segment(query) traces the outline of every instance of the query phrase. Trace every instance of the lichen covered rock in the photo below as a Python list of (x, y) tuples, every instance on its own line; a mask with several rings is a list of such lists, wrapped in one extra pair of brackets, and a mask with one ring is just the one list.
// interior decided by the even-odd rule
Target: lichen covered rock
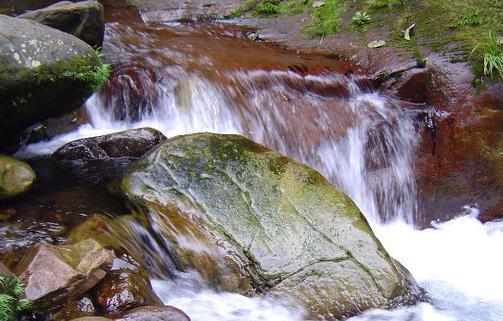
[(420, 291), (411, 275), (391, 258), (374, 235), (365, 219), (353, 202), (314, 170), (240, 136), (203, 133), (175, 137), (149, 152), (133, 165), (117, 185), (118, 191), (137, 207), (147, 213), (152, 224), (168, 239), (173, 241), (172, 246), (180, 265), (197, 270), (220, 289), (245, 293), (268, 292), (292, 297), (306, 307), (314, 318), (339, 318), (356, 314), (366, 309), (390, 307), (415, 300)]
[(2, 138), (0, 145), (12, 143), (23, 130), (34, 123), (41, 120), (71, 111), (79, 107), (108, 77), (108, 66), (102, 64), (99, 54), (83, 41), (71, 35), (32, 21), (0, 15), (0, 134)]
[(0, 156), (0, 199), (9, 198), (23, 193), (30, 189), (36, 178), (36, 175), (29, 165), (23, 162), (8, 156)]

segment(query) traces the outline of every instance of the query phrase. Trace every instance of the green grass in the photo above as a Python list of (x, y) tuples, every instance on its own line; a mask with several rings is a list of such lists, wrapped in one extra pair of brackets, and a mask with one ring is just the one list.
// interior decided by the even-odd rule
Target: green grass
[(341, 21), (340, 18), (340, 12), (341, 8), (340, 4), (341, 0), (326, 0), (324, 5), (313, 10), (310, 15), (310, 22), (305, 25), (301, 30), (309, 35), (313, 37), (323, 37), (337, 33), (339, 29)]
[(404, 2), (401, 0), (368, 0), (367, 2), (370, 7), (373, 8), (377, 9), (384, 8), (391, 8), (397, 5), (400, 5)]
[(18, 320), (18, 315), (23, 312), (29, 309), (31, 303), (27, 300), (22, 298), (24, 293), (24, 289), (17, 278), (14, 276), (0, 276), (0, 320), (5, 321), (14, 321)]
[(498, 79), (503, 80), (503, 47), (502, 45), (493, 31), (489, 31), (489, 41), (482, 46), (477, 44), (472, 51), (472, 53), (478, 50), (478, 49), (482, 49), (483, 61), (483, 72), (485, 76), (495, 79), (500, 78)]

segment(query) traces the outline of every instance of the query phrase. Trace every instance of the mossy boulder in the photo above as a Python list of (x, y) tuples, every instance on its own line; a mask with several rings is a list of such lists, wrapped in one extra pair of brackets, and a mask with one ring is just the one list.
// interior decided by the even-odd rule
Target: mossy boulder
[(29, 165), (21, 161), (8, 156), (0, 156), (0, 199), (13, 197), (23, 193), (30, 189), (36, 178), (36, 175)]
[(108, 75), (108, 66), (102, 64), (99, 54), (87, 44), (74, 36), (32, 21), (0, 15), (0, 129), (1, 145), (12, 143), (23, 130), (38, 121), (71, 111), (81, 106), (86, 99), (105, 81)]
[(133, 204), (148, 215), (153, 226), (172, 242), (172, 251), (183, 268), (194, 268), (218, 288), (248, 294), (265, 292), (291, 296), (305, 306), (313, 318), (339, 318), (356, 314), (368, 308), (384, 308), (414, 301), (420, 291), (410, 274), (389, 256), (354, 203), (314, 170), (241, 136), (202, 133), (175, 137), (154, 149), (135, 162), (115, 188)]

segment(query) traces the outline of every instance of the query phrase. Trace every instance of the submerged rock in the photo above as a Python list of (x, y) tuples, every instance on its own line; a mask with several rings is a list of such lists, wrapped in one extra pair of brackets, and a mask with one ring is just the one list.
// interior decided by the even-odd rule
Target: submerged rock
[(108, 66), (102, 64), (100, 57), (89, 45), (74, 36), (32, 21), (0, 15), (0, 129), (1, 145), (11, 144), (23, 130), (38, 121), (71, 111), (80, 107), (85, 100), (105, 81), (108, 75)]
[(36, 178), (36, 174), (28, 164), (8, 156), (0, 156), (0, 199), (16, 196), (25, 192), (30, 189)]
[(339, 318), (356, 314), (368, 308), (384, 308), (414, 301), (419, 293), (418, 287), (410, 274), (391, 258), (374, 235), (365, 219), (353, 202), (314, 170), (240, 136), (203, 133), (175, 137), (145, 155), (131, 167), (116, 187), (130, 202), (148, 212), (152, 224), (173, 242), (172, 246), (182, 266), (196, 269), (218, 288), (250, 294), (257, 292), (271, 292), (292, 297), (304, 305), (314, 318)]
[(94, 289), (96, 301), (102, 313), (109, 315), (117, 314), (140, 306), (155, 305), (162, 305), (161, 301), (154, 292), (151, 286), (150, 281), (146, 275), (131, 269), (118, 269), (110, 272)]
[(150, 128), (139, 128), (96, 137), (82, 139), (71, 142), (58, 149), (53, 155), (57, 160), (88, 160), (121, 157), (139, 157), (158, 144), (166, 140), (165, 136), (157, 130)]
[(62, 1), (45, 8), (28, 12), (17, 17), (20, 18), (36, 21), (45, 25), (62, 31), (71, 34), (92, 46), (101, 47), (103, 41), (105, 25), (104, 20), (104, 11), (103, 6), (97, 1), (91, 0), (74, 3), (69, 1)]
[(147, 306), (138, 308), (132, 310), (122, 318), (116, 320), (121, 321), (150, 321), (154, 320), (169, 321), (190, 321), (190, 318), (182, 311), (174, 307), (168, 306), (156, 307), (158, 306)]
[(88, 239), (73, 245), (56, 246), (45, 244), (38, 244), (28, 251), (17, 268), (17, 273), (25, 286), (25, 292), (26, 298), (33, 302), (34, 306), (38, 309), (54, 308), (70, 299), (76, 298), (91, 288), (104, 278), (112, 264), (113, 256), (93, 239)]

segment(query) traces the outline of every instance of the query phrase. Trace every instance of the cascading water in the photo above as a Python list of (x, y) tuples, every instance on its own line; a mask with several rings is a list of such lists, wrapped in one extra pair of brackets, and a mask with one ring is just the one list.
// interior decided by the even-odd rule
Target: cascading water
[[(472, 320), (497, 321), (503, 316), (503, 295), (495, 285), (503, 283), (502, 268), (503, 224), (482, 225), (471, 214), (423, 231), (414, 230), (412, 226), (417, 210), (412, 160), (417, 138), (411, 113), (401, 102), (370, 89), (365, 79), (348, 62), (337, 63), (321, 57), (302, 57), (264, 45), (255, 45), (244, 39), (236, 40), (222, 28), (209, 25), (171, 27), (164, 25), (137, 24), (132, 27), (116, 22), (108, 25), (104, 51), (120, 60), (108, 84), (101, 94), (93, 96), (86, 104), (91, 124), (82, 125), (77, 131), (57, 137), (50, 141), (27, 146), (20, 154), (47, 153), (71, 140), (134, 127), (150, 126), (158, 129), (168, 136), (203, 131), (242, 134), (315, 168), (351, 197), (367, 217), (388, 250), (409, 269), (430, 294), (431, 302), (392, 311), (370, 311), (354, 320)], [(218, 294), (206, 288), (194, 275), (181, 274), (172, 281), (155, 280), (154, 287), (166, 303), (183, 308), (194, 321), (230, 320), (305, 320), (303, 311), (268, 298), (248, 298), (235, 294)], [(474, 236), (469, 241), (465, 235)]]

